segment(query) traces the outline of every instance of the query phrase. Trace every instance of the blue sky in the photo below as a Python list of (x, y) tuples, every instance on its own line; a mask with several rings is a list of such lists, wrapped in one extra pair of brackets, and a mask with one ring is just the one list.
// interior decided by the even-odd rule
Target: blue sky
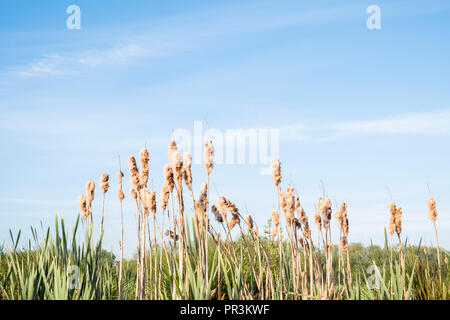
[[(450, 248), (450, 236), (446, 231), (450, 226), (450, 180), (448, 139), (450, 135), (450, 21), (450, 3), (446, 1), (263, 1), (31, 1), (15, 0), (0, 5), (0, 158), (0, 242), (8, 241), (9, 231), (28, 230), (30, 225), (52, 225), (56, 214), (72, 223), (78, 211), (77, 199), (88, 179), (98, 180), (103, 172), (111, 173), (112, 187), (107, 199), (105, 246), (116, 251), (119, 237), (119, 216), (116, 189), (117, 156), (121, 155), (125, 167), (128, 155), (136, 155), (146, 142), (150, 152), (150, 167), (155, 190), (160, 190), (162, 168), (167, 159), (167, 145), (174, 129), (181, 128), (192, 130), (196, 119), (221, 130), (239, 128), (271, 128), (280, 130), (280, 156), (284, 173), (283, 188), (291, 181), (297, 188), (306, 211), (312, 217), (315, 202), (322, 192), (321, 181), (333, 202), (347, 202), (350, 222), (350, 241), (383, 243), (383, 228), (387, 225), (389, 196), (404, 209), (404, 233), (413, 243), (422, 238), (429, 245), (434, 239), (432, 225), (427, 219), (428, 184), (438, 206), (438, 226), (443, 246)], [(234, 200), (244, 213), (248, 209), (262, 229), (276, 202), (271, 177), (259, 175), (259, 165), (216, 165), (212, 178), (215, 192)], [(126, 255), (131, 255), (135, 247), (134, 207), (129, 198), (125, 205), (125, 233)], [(66, 9), (71, 3), (81, 7), (81, 30), (68, 30)], [(366, 8), (373, 3), (381, 8), (381, 30), (368, 30)], [(194, 165), (196, 191), (206, 178), (202, 165)]]

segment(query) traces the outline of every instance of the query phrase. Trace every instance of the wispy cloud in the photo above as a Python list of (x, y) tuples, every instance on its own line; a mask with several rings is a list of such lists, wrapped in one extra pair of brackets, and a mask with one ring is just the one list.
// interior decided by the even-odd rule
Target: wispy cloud
[(46, 54), (39, 58), (27, 64), (10, 68), (10, 73), (17, 76), (24, 77), (54, 76), (63, 75), (72, 75), (78, 73), (82, 67), (89, 68), (114, 65), (122, 65), (141, 58), (158, 57), (163, 57), (163, 51), (151, 50), (135, 43), (128, 43), (101, 49), (80, 51), (73, 54)]
[(46, 54), (42, 56), (42, 57), (22, 66), (15, 66), (10, 70), (13, 75), (24, 77), (31, 77), (39, 75), (47, 76), (52, 75), (61, 75), (65, 73), (61, 68), (64, 59), (58, 54)]
[(434, 135), (445, 136), (450, 135), (450, 109), (440, 111), (417, 113), (408, 113), (382, 119), (368, 120), (362, 120), (343, 122), (339, 122), (335, 124), (319, 125), (302, 124), (288, 125), (281, 128), (281, 137), (290, 140), (312, 140), (318, 142), (323, 142), (341, 139), (351, 136), (364, 134), (367, 135)]

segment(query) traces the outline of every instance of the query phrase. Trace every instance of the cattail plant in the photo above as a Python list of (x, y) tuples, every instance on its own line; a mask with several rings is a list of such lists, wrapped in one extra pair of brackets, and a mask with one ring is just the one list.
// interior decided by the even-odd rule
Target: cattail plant
[[(280, 216), (280, 209), (281, 205), (280, 200), (284, 200), (284, 196), (282, 196), (282, 192), (280, 186), (282, 175), (281, 165), (279, 159), (273, 158), (271, 161), (272, 179), (277, 191), (278, 207), (278, 216)], [(281, 290), (284, 290), (284, 277), (282, 255), (282, 241), (281, 237), (282, 237), (281, 227), (282, 226), (278, 225), (278, 231), (277, 229), (278, 239), (278, 245), (280, 261), (279, 260), (280, 276), (280, 282)], [(280, 294), (281, 299), (283, 299), (283, 293)]]
[(437, 211), (436, 207), (436, 203), (433, 197), (431, 197), (427, 200), (427, 204), (429, 209), (428, 216), (431, 221), (432, 221), (435, 233), (436, 238), (437, 254), (438, 260), (439, 276), (441, 279), (441, 269), (440, 252), (439, 245), (437, 228), (436, 227)]
[(100, 188), (102, 192), (102, 208), (101, 227), (101, 233), (103, 233), (104, 214), (105, 196), (109, 189), (109, 176), (107, 173), (103, 173), (100, 180)]
[[(425, 256), (418, 254), (419, 258), (427, 264), (422, 277), (409, 258), (406, 262), (404, 256), (413, 252), (402, 245), (402, 209), (393, 203), (389, 205), (389, 234), (391, 238), (391, 268), (380, 270), (383, 277), (383, 290), (370, 290), (358, 276), (352, 281), (352, 268), (349, 257), (349, 225), (346, 203), (334, 206), (324, 193), (318, 200), (312, 222), (309, 221), (293, 183), (283, 187), (280, 161), (274, 158), (271, 163), (272, 177), (276, 192), (277, 206), (271, 213), (271, 228), (268, 237), (260, 238), (254, 216), (247, 213), (243, 216), (234, 202), (219, 194), (211, 206), (210, 193), (210, 177), (213, 167), (214, 149), (210, 140), (205, 142), (204, 165), (208, 178), (207, 182), (198, 185), (199, 192), (194, 198), (191, 155), (185, 151), (182, 157), (173, 139), (168, 147), (168, 162), (163, 169), (163, 183), (157, 194), (149, 184), (149, 152), (144, 148), (139, 154), (139, 169), (134, 156), (127, 159), (130, 170), (130, 201), (135, 202), (137, 207), (135, 214), (137, 237), (136, 282), (127, 280), (127, 275), (134, 272), (125, 261), (123, 243), (124, 239), (123, 202), (125, 197), (122, 187), (123, 174), (119, 165), (117, 196), (120, 202), (121, 231), (119, 244), (120, 258), (118, 281), (111, 279), (110, 267), (105, 263), (99, 268), (101, 252), (89, 259), (87, 278), (94, 278), (92, 294), (86, 293), (75, 298), (105, 298), (105, 289), (117, 299), (128, 299), (131, 295), (138, 299), (294, 299), (404, 299), (415, 298), (420, 295), (429, 294), (434, 296), (447, 294), (445, 283), (431, 278), (436, 275), (429, 272), (428, 255), (429, 248), (424, 248)], [(95, 185), (90, 180), (86, 185), (86, 192), (78, 198), (80, 213), (88, 228), (88, 223), (92, 226), (92, 213)], [(441, 273), (439, 249), (436, 225), (437, 212), (435, 200), (431, 198), (427, 201), (429, 218), (433, 223), (436, 235), (439, 268)], [(105, 196), (109, 188), (109, 176), (103, 174), (99, 186), (103, 194), (101, 228), (102, 233), (105, 210)], [(16, 284), (12, 289), (4, 290), (4, 284), (0, 283), (0, 299), (13, 294), (29, 285), (27, 277), (22, 277), (25, 285)], [(393, 268), (393, 234), (399, 238), (399, 265)], [(331, 224), (332, 216), (338, 227), (339, 239), (334, 247), (331, 235)], [(184, 208), (184, 188), (188, 188), (192, 198), (192, 208)], [(47, 275), (36, 283), (45, 282), (45, 287), (50, 287), (53, 277)], [(29, 275), (46, 271), (38, 266), (23, 273)], [(317, 226), (318, 241), (313, 241), (311, 222)], [(16, 274), (5, 281), (16, 281)], [(448, 259), (445, 255), (443, 261), (448, 268)], [(55, 264), (51, 272), (56, 272), (59, 266)], [(163, 225), (168, 216), (168, 227)], [(156, 215), (159, 208), (163, 215)], [(101, 250), (101, 241), (96, 248)], [(94, 268), (90, 267), (89, 262), (93, 262)], [(240, 237), (234, 237), (240, 230)]]
[(122, 290), (123, 268), (124, 257), (123, 248), (123, 239), (124, 235), (123, 220), (123, 201), (125, 197), (125, 195), (122, 188), (122, 182), (124, 175), (120, 168), (120, 158), (119, 161), (119, 169), (118, 178), (119, 188), (118, 195), (117, 195), (120, 202), (120, 208), (121, 230), (121, 234), (119, 243), (120, 255), (119, 273), (118, 290), (119, 290), (118, 297), (119, 300), (122, 300)]

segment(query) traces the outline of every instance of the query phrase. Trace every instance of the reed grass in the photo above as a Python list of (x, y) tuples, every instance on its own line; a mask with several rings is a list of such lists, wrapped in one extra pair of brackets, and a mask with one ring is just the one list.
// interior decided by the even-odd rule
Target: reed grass
[[(276, 190), (277, 207), (269, 209), (268, 224), (260, 228), (250, 214), (243, 216), (235, 203), (223, 195), (210, 199), (210, 177), (214, 168), (214, 150), (211, 140), (205, 143), (204, 159), (206, 182), (200, 184), (198, 199), (194, 195), (190, 153), (179, 154), (175, 141), (171, 141), (168, 148), (168, 164), (163, 167), (164, 183), (159, 194), (159, 207), (156, 192), (147, 187), (150, 178), (149, 153), (145, 147), (139, 154), (139, 168), (134, 157), (129, 156), (130, 200), (136, 204), (134, 211), (137, 233), (136, 254), (134, 259), (124, 259), (123, 247), (124, 231), (124, 220), (122, 180), (124, 176), (119, 163), (117, 196), (120, 202), (120, 257), (117, 262), (112, 253), (102, 249), (103, 226), (106, 196), (110, 186), (109, 174), (103, 174), (100, 183), (102, 202), (99, 239), (93, 240), (94, 222), (92, 208), (96, 186), (92, 180), (86, 183), (86, 193), (79, 196), (80, 213), (70, 236), (62, 220), (56, 219), (53, 236), (48, 228), (42, 239), (32, 227), (34, 245), (30, 240), (27, 248), (19, 249), (20, 232), (14, 238), (11, 232), (11, 246), (0, 247), (0, 299), (136, 299), (140, 300), (173, 299), (263, 299), (310, 300), (323, 299), (342, 300), (365, 299), (449, 299), (449, 285), (450, 276), (447, 252), (439, 247), (436, 223), (437, 215), (436, 204), (433, 198), (428, 199), (428, 215), (433, 224), (436, 240), (436, 248), (410, 246), (402, 237), (402, 209), (393, 202), (388, 205), (384, 248), (373, 246), (364, 249), (349, 243), (350, 233), (347, 203), (333, 206), (328, 198), (319, 197), (313, 219), (319, 238), (313, 239), (308, 216), (301, 204), (301, 200), (295, 185), (288, 185), (283, 190), (281, 164), (277, 158), (272, 160), (272, 179)], [(192, 198), (192, 216), (185, 210), (185, 187)], [(339, 243), (332, 243), (331, 227), (334, 222), (339, 232)], [(74, 265), (78, 269), (76, 289), (70, 286)], [(85, 226), (83, 241), (77, 242), (80, 221)], [(372, 274), (368, 273), (368, 266), (372, 266)], [(443, 256), (445, 266), (440, 265)], [(397, 244), (392, 240), (397, 235)]]

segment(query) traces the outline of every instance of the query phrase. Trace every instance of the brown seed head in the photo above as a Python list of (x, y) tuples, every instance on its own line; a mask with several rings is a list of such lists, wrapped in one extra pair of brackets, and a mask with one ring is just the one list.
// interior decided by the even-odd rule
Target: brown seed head
[(205, 143), (204, 148), (204, 163), (207, 174), (209, 175), (213, 168), (214, 150), (211, 140), (207, 140)]
[(139, 180), (140, 184), (142, 187), (146, 187), (148, 182), (149, 176), (149, 163), (148, 165), (149, 159), (149, 154), (148, 150), (145, 148), (141, 150), (139, 155), (140, 155), (141, 174)]
[(273, 222), (274, 227), (278, 227), (280, 223), (280, 220), (279, 215), (277, 211), (273, 210), (271, 215), (272, 219), (272, 224)]
[(279, 159), (275, 158), (274, 158), (271, 160), (271, 164), (272, 178), (275, 185), (276, 186), (278, 186), (281, 182), (282, 176), (281, 165)]
[(252, 217), (249, 214), (244, 217), (244, 221), (247, 226), (249, 229), (253, 229), (254, 224), (253, 221)]
[(164, 211), (167, 207), (168, 201), (169, 201), (170, 191), (170, 187), (165, 183), (162, 188), (160, 196), (160, 205), (162, 210)]
[(217, 222), (222, 223), (224, 222), (223, 217), (217, 208), (216, 205), (212, 205), (211, 208), (211, 210), (216, 219)]
[(184, 165), (184, 176), (185, 182), (188, 187), (191, 192), (192, 190), (192, 174), (191, 170), (192, 160), (191, 156), (189, 152), (185, 151), (183, 155)]
[(132, 188), (130, 190), (130, 196), (135, 200), (137, 200), (138, 195), (136, 189)]
[(216, 203), (217, 209), (222, 216), (223, 220), (226, 221), (227, 221), (227, 212), (228, 202), (229, 202), (226, 198), (222, 197), (218, 197), (220, 198), (217, 198)]
[(109, 189), (109, 175), (107, 173), (103, 173), (100, 180), (100, 188), (103, 194), (106, 194)]
[(402, 209), (401, 207), (397, 207), (395, 217), (395, 230), (398, 236), (399, 234), (400, 236), (402, 229)]
[(174, 177), (172, 169), (170, 165), (168, 164), (166, 164), (163, 169), (164, 179), (165, 179), (164, 184), (168, 186), (170, 192), (172, 192), (174, 188)]
[(274, 227), (271, 229), (271, 235), (274, 239), (277, 235), (278, 233), (278, 228)]
[(85, 195), (80, 195), (78, 199), (78, 200), (80, 207), (80, 211), (81, 215), (83, 218), (87, 218), (89, 214), (88, 208), (87, 207), (87, 203)]
[(94, 182), (91, 180), (89, 180), (86, 184), (86, 196), (87, 208), (90, 209), (92, 205), (93, 199), (94, 201), (95, 186)]
[(437, 212), (436, 205), (435, 201), (433, 197), (431, 197), (427, 200), (427, 204), (429, 209), (428, 215), (429, 219), (433, 222), (435, 222), (437, 218)]

